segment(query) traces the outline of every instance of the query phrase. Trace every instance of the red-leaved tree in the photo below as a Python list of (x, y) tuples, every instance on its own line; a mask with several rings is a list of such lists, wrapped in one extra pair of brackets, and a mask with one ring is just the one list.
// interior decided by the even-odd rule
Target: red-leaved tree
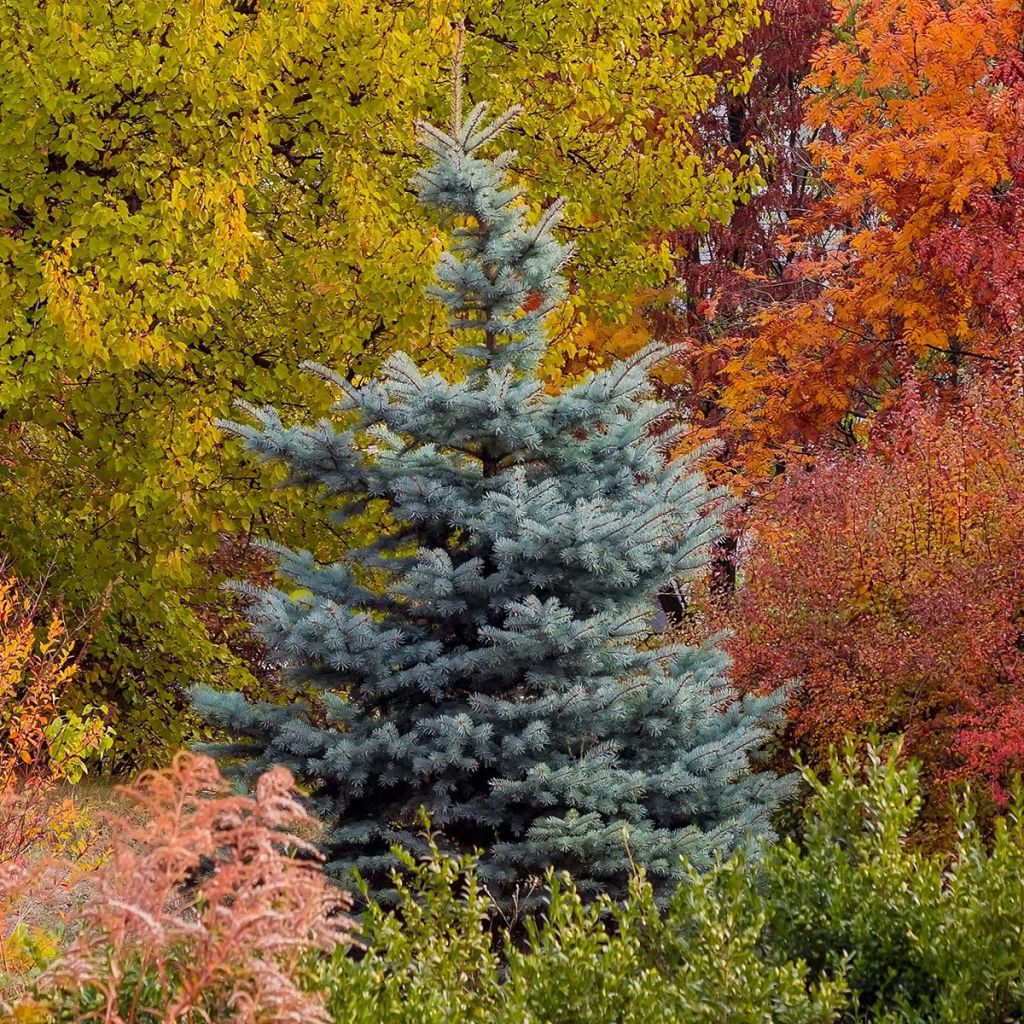
[(675, 341), (677, 365), (663, 376), (673, 397), (687, 410), (695, 442), (712, 436), (720, 443), (710, 468), (725, 470), (729, 483), (738, 468), (736, 460), (738, 436), (731, 428), (723, 399), (728, 380), (724, 372), (732, 351), (722, 343), (723, 337), (746, 337), (753, 329), (756, 316), (770, 305), (806, 292), (804, 284), (786, 275), (790, 256), (783, 242), (793, 222), (805, 216), (820, 198), (822, 182), (808, 150), (826, 127), (809, 127), (805, 108), (811, 93), (804, 84), (815, 49), (832, 21), (831, 0), (766, 0), (764, 22), (729, 55), (739, 68), (756, 66), (745, 95), (724, 94), (694, 126), (705, 154), (723, 154), (739, 168), (750, 162), (757, 168), (762, 183), (748, 200), (736, 208), (726, 222), (709, 221), (707, 232), (676, 233), (670, 240), (683, 301), (674, 307), (673, 315), (658, 317), (654, 326), (657, 336)]

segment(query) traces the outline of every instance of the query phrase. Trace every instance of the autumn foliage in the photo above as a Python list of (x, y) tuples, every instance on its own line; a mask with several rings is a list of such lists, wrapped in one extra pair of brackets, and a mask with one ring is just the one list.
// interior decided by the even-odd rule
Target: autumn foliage
[(778, 221), (782, 260), (773, 268), (752, 268), (748, 275), (764, 299), (754, 311), (753, 329), (723, 339), (727, 382), (718, 398), (729, 413), (720, 431), (736, 441), (739, 461), (754, 478), (762, 478), (776, 464), (822, 439), (852, 434), (855, 419), (873, 413), (887, 390), (917, 375), (936, 380), (1004, 368), (1021, 355), (1019, 326), (1024, 285), (1024, 250), (1020, 245), (1024, 180), (1024, 64), (1019, 47), (1024, 21), (1020, 5), (1009, 0), (873, 0), (856, 4), (837, 0), (832, 39), (818, 50), (803, 88), (810, 94), (803, 129), (822, 195), (789, 223)]
[[(631, 292), (632, 313), (609, 324), (585, 316), (575, 329), (558, 336), (547, 361), (554, 379), (578, 374), (631, 354), (655, 337), (677, 342), (677, 363), (660, 369), (659, 378), (688, 411), (701, 435), (723, 437), (722, 376), (727, 357), (719, 339), (748, 332), (755, 313), (801, 287), (781, 279), (788, 257), (780, 236), (794, 218), (800, 218), (817, 198), (821, 185), (807, 149), (820, 133), (805, 125), (805, 107), (809, 92), (804, 83), (816, 45), (830, 25), (832, 10), (829, 0), (765, 0), (762, 19), (739, 42), (707, 65), (724, 76), (716, 101), (692, 120), (692, 145), (706, 162), (724, 162), (748, 186), (749, 193), (723, 217), (712, 217), (691, 228), (656, 233), (673, 262), (674, 278), (670, 286)], [(747, 89), (737, 90), (734, 83), (744, 71), (750, 80)]]
[(279, 767), (261, 776), (251, 797), (233, 795), (211, 759), (180, 753), (167, 771), (145, 773), (125, 791), (131, 810), (111, 821), (115, 841), (109, 860), (91, 875), (89, 894), (77, 915), (81, 927), (69, 948), (62, 952), (37, 985), (40, 992), (65, 991), (73, 1001), (64, 1009), (69, 1019), (114, 1024), (230, 1019), (241, 1024), (316, 1024), (328, 1021), (321, 997), (303, 992), (298, 980), (302, 957), (313, 950), (330, 951), (353, 942), (355, 925), (345, 913), (349, 898), (326, 880), (315, 848), (293, 831), (310, 823), (293, 790), (291, 774)]
[(896, 415), (880, 416), (866, 448), (820, 458), (813, 470), (795, 469), (754, 516), (740, 568), (743, 585), (726, 617), (735, 634), (731, 642), (737, 680), (744, 689), (774, 688), (794, 679), (801, 682), (792, 699), (790, 740), (821, 764), (830, 745), (873, 732), (905, 735), (907, 752), (923, 757), (931, 784), (966, 778), (982, 779), (996, 800), (1003, 800), (1011, 774), (1024, 768), (1024, 402), (1018, 381), (975, 386), (951, 397), (905, 388)]
[[(884, 862), (846, 862), (823, 884), (829, 858), (860, 849), (859, 824), (812, 836), (807, 878), (779, 900), (801, 929), (816, 905), (831, 923), (801, 955), (815, 973), (830, 956), (877, 942), (877, 961), (828, 966), (828, 986), (864, 974), (863, 1017), (882, 977), (899, 978), (901, 1011), (915, 983), (931, 998), (939, 968), (895, 966), (907, 932), (950, 944), (949, 978), (966, 978), (963, 935), (982, 917), (997, 922), (979, 969), (1021, 959), (994, 907), (1017, 907), (1021, 818), (1011, 793), (1024, 765), (1024, 3), (1020, 0), (459, 0), (308, 0), (121, 3), (15, 0), (0, 5), (0, 1018), (35, 1023), (163, 1024), (225, 1020), (265, 1024), (450, 1020), (457, 999), (498, 993), (496, 933), (484, 890), (465, 962), (451, 904), (413, 890), (395, 914), (373, 904), (358, 932), (345, 894), (327, 884), (304, 805), (283, 767), (262, 776), (251, 796), (238, 795), (208, 759), (182, 754), (115, 794), (114, 782), (215, 731), (186, 709), (186, 686), (198, 682), (276, 700), (284, 674), (220, 582), (276, 583), (261, 535), (329, 561), (386, 533), (374, 508), (344, 529), (322, 504), (305, 520), (287, 491), (267, 492), (213, 427), (238, 398), (325, 413), (328, 403), (294, 369), (310, 358), (363, 383), (399, 348), (425, 368), (460, 374), (441, 307), (415, 301), (443, 239), (412, 205), (413, 120), (446, 118), (456, 62), (468, 102), (522, 103), (514, 168), (523, 194), (565, 196), (564, 238), (578, 249), (563, 308), (552, 314), (542, 378), (552, 392), (659, 339), (674, 345), (656, 380), (671, 408), (651, 429), (687, 420), (683, 449), (704, 451), (703, 471), (736, 495), (706, 580), (660, 598), (696, 640), (727, 629), (733, 682), (745, 693), (790, 692), (777, 766), (789, 769), (794, 748), (818, 771), (838, 766), (836, 748), (877, 735), (892, 743), (892, 765), (869, 768), (904, 823), (912, 883), (956, 894), (952, 787), (969, 782), (984, 823), (964, 847), (971, 871), (1012, 832), (1007, 891), (988, 890), (952, 940), (943, 918), (891, 913), (889, 860), (863, 899), (854, 881)], [(561, 1012), (570, 996), (591, 998), (557, 946), (536, 951), (566, 987), (545, 990), (514, 937), (509, 961), (525, 971), (515, 996)], [(625, 927), (596, 941), (556, 896), (546, 910), (601, 960), (593, 986), (603, 999), (616, 967), (606, 953), (647, 933)], [(476, 893), (469, 861), (415, 863), (410, 874)], [(919, 871), (915, 765), (893, 765), (919, 758), (935, 874)], [(635, 949), (621, 959), (624, 998), (638, 1015)], [(995, 1009), (992, 1022), (1022, 1017), (1017, 995)], [(972, 1019), (970, 984), (948, 1019)], [(862, 906), (872, 909), (860, 939), (849, 937)], [(659, 931), (658, 966), (676, 936)], [(97, 826), (91, 800), (112, 805)], [(764, 1004), (782, 1013), (772, 980)], [(76, 789), (84, 773), (114, 775)]]
[[(64, 824), (76, 813), (70, 801), (55, 798), (55, 787), (60, 781), (76, 781), (86, 770), (86, 762), (104, 753), (113, 741), (100, 710), (87, 705), (79, 715), (74, 709), (74, 695), (71, 691), (78, 669), (78, 659), (85, 640), (81, 629), (68, 629), (59, 600), (48, 603), (43, 586), (26, 584), (0, 565), (0, 874), (14, 879), (27, 857), (53, 839), (59, 839)], [(3, 898), (4, 882), (0, 876), (0, 950), (2, 954), (4, 909)]]
[[(705, 151), (729, 153), (736, 163), (756, 168), (760, 183), (749, 201), (736, 209), (726, 223), (710, 225), (708, 232), (679, 232), (672, 237), (672, 249), (682, 288), (676, 319), (656, 324), (658, 334), (676, 339), (679, 365), (669, 379), (701, 436), (727, 437), (724, 396), (729, 349), (720, 340), (750, 335), (756, 315), (770, 305), (799, 294), (803, 284), (785, 276), (788, 254), (782, 238), (792, 222), (805, 216), (820, 196), (821, 182), (808, 150), (822, 132), (806, 124), (806, 107), (811, 94), (804, 81), (817, 45), (829, 28), (833, 11), (829, 0), (767, 0), (765, 20), (729, 57), (743, 65), (758, 61), (749, 90), (743, 95), (726, 95), (698, 121), (697, 130)], [(717, 457), (728, 462), (730, 450)]]
[[(156, 0), (140, 5), (81, 0), (53, 5), (13, 0), (0, 7), (0, 543), (23, 576), (52, 575), (74, 617), (110, 595), (79, 675), (83, 690), (118, 713), (118, 768), (150, 766), (196, 736), (182, 688), (196, 681), (257, 691), (264, 680), (250, 672), (223, 592), (224, 549), (292, 522), (295, 509), (268, 504), (251, 474), (225, 450), (213, 424), (239, 397), (304, 406), (318, 395), (295, 369), (309, 358), (356, 378), (372, 374), (389, 353), (403, 348), (427, 365), (448, 365), (453, 357), (442, 314), (413, 300), (441, 242), (416, 213), (408, 183), (415, 161), (413, 122), (420, 117), (448, 118), (452, 57), (462, 37), (467, 100), (526, 107), (516, 143), (533, 192), (567, 197), (567, 223), (578, 248), (570, 322), (629, 321), (633, 296), (665, 287), (674, 269), (660, 235), (726, 217), (749, 192), (749, 175), (694, 147), (690, 123), (724, 91), (742, 89), (749, 69), (716, 65), (761, 19), (759, 0), (529, 0), (525, 3), (333, 0), (212, 0), (196, 5)], [(325, 532), (291, 526), (287, 542), (316, 549)]]
[(13, 773), (47, 759), (46, 728), (60, 712), (62, 699), (76, 671), (73, 645), (59, 607), (45, 609), (40, 593), (5, 571), (0, 564), (0, 779), (9, 780)]
[(62, 788), (63, 782), (78, 779), (86, 770), (86, 762), (105, 752), (112, 740), (103, 718), (89, 706), (81, 716), (74, 711), (73, 688), (85, 637), (81, 626), (73, 630), (66, 625), (61, 602), (48, 598), (44, 585), (24, 583), (0, 564), (0, 997), (10, 986), (21, 987), (33, 962), (27, 947), (38, 938), (46, 939), (37, 922), (68, 902), (83, 873), (91, 864), (88, 848), (89, 816)]

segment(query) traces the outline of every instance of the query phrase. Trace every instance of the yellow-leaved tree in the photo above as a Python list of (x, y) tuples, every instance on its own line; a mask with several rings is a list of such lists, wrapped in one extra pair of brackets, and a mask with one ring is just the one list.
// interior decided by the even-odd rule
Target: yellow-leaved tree
[[(567, 330), (606, 322), (630, 329), (629, 295), (657, 293), (672, 273), (666, 234), (725, 218), (751, 188), (754, 176), (702, 158), (692, 134), (694, 118), (724, 92), (746, 89), (750, 70), (710, 71), (760, 19), (757, 0), (491, 0), (148, 0), (141, 2), (0, 0), (0, 542), (17, 570), (32, 576), (46, 570), (72, 606), (89, 607), (110, 587), (108, 607), (81, 672), (81, 701), (105, 700), (118, 708), (123, 758), (142, 760), (180, 742), (190, 726), (180, 711), (179, 688), (206, 680), (243, 688), (254, 685), (250, 669), (231, 647), (239, 628), (216, 589), (223, 575), (248, 571), (245, 538), (281, 511), (258, 491), (250, 469), (235, 464), (212, 424), (237, 397), (308, 407), (317, 400), (296, 372), (303, 358), (324, 361), (351, 375), (365, 375), (398, 346), (428, 362), (446, 360), (439, 320), (415, 299), (441, 242), (415, 209), (408, 183), (414, 165), (413, 118), (442, 116), (448, 104), (450, 67), (463, 24), (467, 96), (523, 106), (516, 161), (530, 194), (568, 197), (568, 232), (579, 248)], [(283, 517), (273, 535), (318, 548), (329, 526), (314, 523), (306, 539), (289, 534), (300, 517)], [(566, 352), (582, 366), (590, 361), (570, 342)]]

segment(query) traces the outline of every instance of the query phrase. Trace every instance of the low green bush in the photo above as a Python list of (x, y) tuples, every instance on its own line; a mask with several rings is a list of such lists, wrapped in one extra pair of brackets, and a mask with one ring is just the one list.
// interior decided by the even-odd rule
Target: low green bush
[(816, 978), (842, 978), (849, 987), (849, 1003), (842, 1020), (947, 1024), (1018, 1021), (1024, 1018), (1024, 827), (1019, 796), (985, 836), (964, 801), (960, 804), (956, 846), (948, 853), (926, 851), (915, 844), (915, 827), (922, 804), (916, 765), (900, 766), (898, 748), (884, 757), (872, 749), (862, 764), (850, 755), (833, 762), (831, 782), (806, 771), (812, 794), (805, 812), (801, 840), (788, 839), (765, 854), (761, 903), (768, 916), (764, 937), (770, 956), (795, 956), (807, 962)]
[(636, 1024), (692, 1021), (797, 1024), (834, 1021), (843, 1002), (846, 987), (841, 979), (812, 980), (798, 960), (775, 963), (761, 955), (760, 944), (766, 921), (743, 861), (735, 857), (704, 880), (694, 874), (665, 909), (657, 907), (651, 887), (638, 878), (623, 906), (604, 899), (587, 906), (571, 885), (551, 877), (544, 916), (525, 920), (521, 929), (492, 928), (490, 898), (476, 887), (471, 863), (443, 859), (413, 866), (396, 912), (373, 910), (364, 918), (365, 956), (358, 960), (341, 952), (316, 969), (316, 984), (330, 992), (329, 1011), (338, 1024), (433, 1024), (486, 1021), (490, 1024)]
[(327, 987), (335, 1021), (390, 1024), (485, 1021), (501, 1024), (628, 1024), (636, 1022), (877, 1022), (883, 1024), (996, 1024), (1024, 1020), (1024, 827), (1016, 803), (986, 836), (962, 806), (956, 849), (947, 854), (921, 849), (913, 838), (921, 801), (916, 766), (901, 764), (898, 748), (884, 755), (869, 749), (867, 758), (835, 757), (828, 779), (806, 770), (810, 792), (799, 834), (766, 851), (756, 867), (735, 856), (703, 876), (692, 875), (665, 908), (656, 906), (650, 887), (637, 878), (625, 904), (583, 903), (570, 885), (553, 878), (545, 915), (524, 922), (518, 940), (509, 940), (507, 927), (493, 928), (490, 901), (476, 888), (470, 864), (441, 859), (411, 867), (396, 912), (371, 911), (364, 920), (367, 954), (359, 961), (340, 954), (318, 969), (317, 984)]

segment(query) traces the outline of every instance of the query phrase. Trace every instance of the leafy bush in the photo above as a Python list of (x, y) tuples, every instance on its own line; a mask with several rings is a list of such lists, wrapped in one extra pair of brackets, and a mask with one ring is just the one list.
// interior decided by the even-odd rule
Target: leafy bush
[(983, 781), (997, 804), (1005, 802), (1009, 778), (1024, 767), (1024, 651), (1021, 644), (1024, 566), (1024, 409), (1019, 382), (964, 388), (953, 401), (905, 388), (897, 408), (875, 422), (866, 447), (820, 458), (814, 473), (791, 472), (770, 500), (758, 504), (748, 534), (749, 553), (740, 562), (743, 584), (729, 613), (711, 628), (730, 627), (736, 686), (745, 691), (771, 691), (794, 677), (803, 684), (790, 705), (791, 737), (817, 768), (827, 764), (829, 747), (874, 733), (905, 737), (905, 749), (925, 764), (923, 780), (936, 812), (951, 779)]
[(76, 676), (82, 638), (66, 626), (59, 601), (47, 607), (42, 587), (31, 587), (11, 573), (0, 560), (0, 791), (8, 792), (29, 775), (77, 780), (85, 773), (87, 759), (104, 754), (111, 747), (112, 735), (102, 719), (106, 709), (85, 705), (80, 714), (65, 706), (64, 700)]
[(844, 993), (843, 980), (812, 981), (800, 962), (773, 963), (761, 955), (760, 944), (766, 921), (747, 862), (736, 856), (706, 879), (694, 872), (665, 911), (659, 910), (652, 887), (637, 877), (622, 905), (607, 899), (587, 904), (565, 880), (550, 875), (544, 916), (525, 920), (525, 928), (493, 925), (494, 902), (477, 884), (471, 860), (439, 857), (422, 863), (407, 862), (408, 877), (396, 879), (402, 899), (393, 912), (373, 906), (362, 921), (367, 953), (358, 962), (342, 952), (318, 967), (316, 985), (329, 991), (328, 1008), (338, 1024), (437, 1024), (453, 1022), (593, 1024), (705, 1020), (807, 1024), (834, 1020)]
[(91, 823), (86, 812), (61, 791), (63, 782), (77, 782), (86, 771), (87, 762), (102, 756), (113, 742), (105, 720), (105, 709), (85, 705), (79, 714), (69, 705), (69, 690), (77, 682), (78, 656), (83, 646), (81, 632), (67, 629), (59, 602), (47, 602), (44, 587), (19, 580), (0, 560), (0, 995), (18, 987), (32, 966), (31, 943), (47, 939), (36, 922), (67, 900), (82, 869)]
[(525, 935), (513, 942), (506, 924), (493, 926), (489, 897), (478, 888), (469, 862), (437, 858), (412, 868), (396, 912), (372, 908), (364, 919), (365, 957), (358, 962), (340, 953), (319, 969), (316, 984), (326, 988), (334, 1021), (390, 1024), (485, 1021), (495, 1024), (630, 1024), (634, 1022), (873, 1021), (882, 1024), (1001, 1024), (1024, 1013), (1024, 827), (1016, 810), (998, 821), (988, 842), (965, 807), (959, 811), (959, 842), (952, 857), (918, 848), (912, 837), (922, 804), (917, 767), (902, 764), (896, 747), (886, 757), (871, 749), (864, 764), (851, 754), (831, 760), (829, 778), (805, 771), (812, 793), (801, 824), (801, 836), (769, 849), (758, 866), (736, 855), (704, 876), (692, 875), (664, 910), (658, 909), (648, 884), (635, 879), (627, 902), (584, 905), (570, 886), (552, 877), (544, 916), (525, 923)]
[(789, 839), (765, 855), (763, 901), (768, 918), (766, 937), (777, 955), (803, 958), (818, 977), (844, 979), (850, 990), (850, 1005), (843, 1019), (961, 1024), (1018, 1020), (1024, 1012), (1024, 828), (1019, 797), (986, 838), (964, 804), (958, 808), (957, 842), (951, 854), (924, 851), (914, 840), (914, 828), (922, 803), (917, 766), (900, 766), (898, 745), (884, 757), (871, 748), (863, 769), (851, 755), (832, 764), (832, 783), (811, 772), (804, 773), (814, 791), (805, 815), (802, 843)]

